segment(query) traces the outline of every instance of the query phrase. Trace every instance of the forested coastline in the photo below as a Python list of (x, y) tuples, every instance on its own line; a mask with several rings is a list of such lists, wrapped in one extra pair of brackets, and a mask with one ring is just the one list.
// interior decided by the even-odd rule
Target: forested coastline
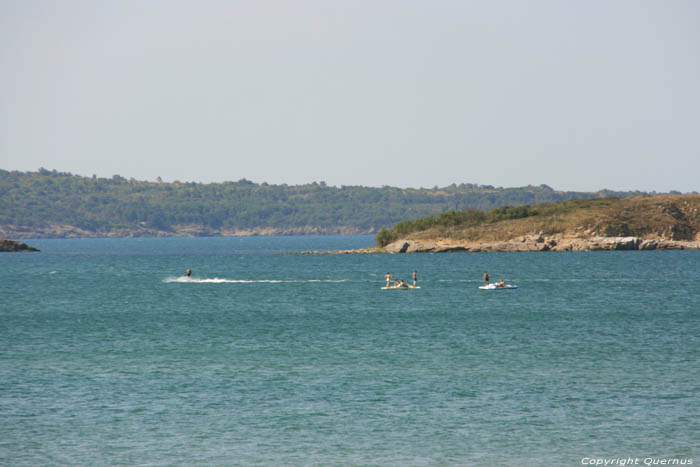
[(18, 238), (48, 237), (190, 235), (302, 234), (307, 233), (373, 233), (402, 221), (416, 219), (445, 212), (469, 209), (487, 210), (504, 206), (530, 205), (576, 198), (624, 197), (643, 194), (639, 192), (617, 192), (606, 190), (594, 193), (557, 191), (545, 185), (507, 188), (470, 184), (454, 184), (446, 187), (416, 188), (345, 186), (329, 186), (322, 182), (291, 186), (256, 183), (243, 179), (234, 182), (214, 183), (177, 182), (169, 183), (134, 180), (117, 175), (110, 178), (86, 177), (41, 168), (38, 172), (0, 171), (0, 235)]

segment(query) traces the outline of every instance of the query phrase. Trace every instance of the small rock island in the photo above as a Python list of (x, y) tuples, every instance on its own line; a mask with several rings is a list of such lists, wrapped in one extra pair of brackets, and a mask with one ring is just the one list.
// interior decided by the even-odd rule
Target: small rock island
[(22, 242), (10, 240), (2, 239), (0, 237), (0, 252), (38, 252), (39, 250), (35, 248), (31, 247), (26, 244)]

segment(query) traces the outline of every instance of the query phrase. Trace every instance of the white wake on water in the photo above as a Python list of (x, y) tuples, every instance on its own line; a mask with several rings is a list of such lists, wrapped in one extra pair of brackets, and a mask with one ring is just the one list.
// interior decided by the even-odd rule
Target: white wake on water
[(306, 280), (288, 280), (266, 279), (230, 279), (214, 277), (216, 278), (196, 278), (182, 276), (178, 277), (169, 277), (163, 280), (164, 283), (187, 283), (198, 284), (207, 283), (211, 284), (228, 283), (241, 283), (245, 284), (250, 283), (335, 283), (350, 282), (346, 279), (336, 280), (312, 279)]

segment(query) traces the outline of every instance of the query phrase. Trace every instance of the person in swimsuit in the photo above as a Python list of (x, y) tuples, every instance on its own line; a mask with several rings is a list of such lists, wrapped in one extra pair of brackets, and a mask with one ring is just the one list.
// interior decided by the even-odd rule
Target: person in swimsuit
[(497, 287), (499, 288), (503, 288), (505, 285), (505, 283), (503, 279), (502, 279), (498, 282)]
[(190, 277), (192, 273), (191, 269), (188, 268), (185, 273), (184, 276), (186, 277)]
[(400, 285), (398, 280), (394, 280), (394, 281), (393, 287), (395, 288), (400, 286), (398, 285)]
[(485, 285), (489, 285), (489, 277), (487, 272), (484, 272), (483, 276), (484, 284)]
[(390, 287), (391, 279), (391, 273), (387, 272), (385, 276), (386, 280), (386, 287)]
[(414, 269), (412, 277), (413, 281), (413, 287), (416, 287), (417, 285), (417, 271), (415, 270)]

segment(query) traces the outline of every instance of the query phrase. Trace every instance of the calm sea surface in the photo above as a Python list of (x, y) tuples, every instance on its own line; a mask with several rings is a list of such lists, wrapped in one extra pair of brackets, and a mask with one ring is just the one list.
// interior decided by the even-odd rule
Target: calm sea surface
[[(334, 237), (30, 240), (42, 253), (0, 254), (0, 465), (582, 465), (582, 460), (604, 458), (673, 459), (700, 464), (700, 255), (699, 251), (381, 255), (288, 255), (292, 251), (371, 247), (371, 236)], [(386, 271), (408, 281), (416, 268), (421, 290), (381, 291)], [(483, 272), (519, 286), (518, 290), (484, 291), (477, 289)], [(188, 267), (194, 271), (189, 282), (178, 278)]]

